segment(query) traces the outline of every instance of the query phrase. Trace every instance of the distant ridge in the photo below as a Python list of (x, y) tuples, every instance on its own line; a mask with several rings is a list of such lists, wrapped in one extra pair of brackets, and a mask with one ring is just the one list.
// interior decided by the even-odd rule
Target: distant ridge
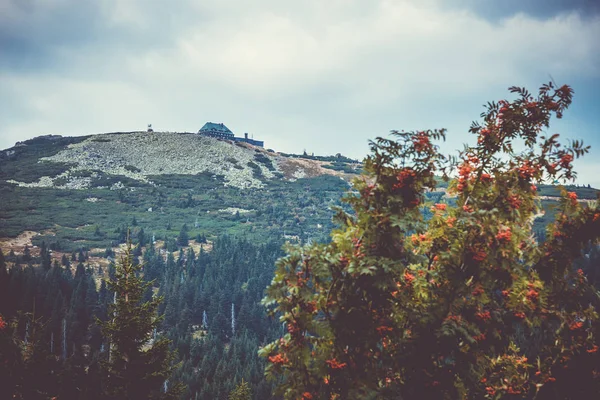
[(253, 145), (251, 140), (241, 140), (231, 141), (190, 132), (171, 132), (133, 131), (129, 132), (115, 132), (77, 137), (64, 137), (57, 135), (44, 135), (20, 143), (13, 148), (0, 152), (0, 158), (20, 157), (22, 165), (41, 164), (55, 167), (42, 169), (35, 179), (19, 179), (22, 174), (16, 171), (13, 175), (8, 171), (0, 176), (10, 183), (23, 187), (52, 187), (66, 189), (92, 189), (99, 173), (118, 176), (152, 184), (152, 176), (173, 174), (188, 175), (207, 173), (223, 177), (224, 185), (240, 188), (261, 188), (271, 179), (293, 179), (323, 175), (335, 175), (343, 177), (357, 173), (356, 168), (334, 166), (331, 162), (312, 159), (296, 159)]

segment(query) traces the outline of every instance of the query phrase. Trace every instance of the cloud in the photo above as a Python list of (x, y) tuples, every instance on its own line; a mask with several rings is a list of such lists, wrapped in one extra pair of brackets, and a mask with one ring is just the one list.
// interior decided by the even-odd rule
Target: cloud
[(81, 46), (94, 39), (102, 24), (102, 20), (100, 11), (94, 2), (85, 1), (33, 0), (4, 0), (0, 5), (0, 47), (2, 55), (0, 59), (0, 67), (9, 68), (36, 68), (41, 63), (51, 63), (55, 51), (61, 46)]
[(600, 4), (595, 0), (505, 0), (501, 1), (489, 0), (455, 0), (446, 3), (446, 7), (458, 7), (467, 8), (475, 12), (480, 16), (493, 21), (497, 21), (511, 16), (517, 13), (524, 13), (531, 17), (539, 19), (546, 19), (554, 17), (561, 14), (566, 14), (576, 12), (585, 18), (589, 17), (594, 18), (600, 14)]
[(238, 134), (246, 131), (266, 141), (267, 146), (287, 152), (312, 151), (319, 154), (344, 153), (359, 158), (367, 153), (367, 140), (396, 129), (449, 128), (448, 151), (470, 139), (466, 132), (471, 120), (479, 116), (483, 102), (507, 96), (507, 86), (522, 85), (534, 90), (551, 76), (560, 83), (577, 83), (575, 104), (564, 120), (581, 128), (580, 137), (595, 138), (591, 130), (599, 121), (593, 110), (576, 106), (580, 92), (587, 101), (598, 100), (597, 91), (591, 91), (600, 80), (600, 17), (582, 2), (571, 9), (556, 1), (550, 14), (542, 14), (538, 6), (510, 14), (498, 9), (494, 18), (482, 14), (473, 2), (409, 1), (324, 1), (286, 2), (272, 0), (244, 3), (233, 0), (184, 1), (153, 7), (140, 0), (111, 0), (103, 3), (68, 0), (30, 0), (28, 8), (9, 3), (9, 12), (0, 17), (0, 43), (13, 44), (0, 50), (0, 86), (5, 94), (0, 100), (0, 148), (8, 147), (16, 141), (51, 132), (70, 135), (109, 131), (142, 129), (150, 122), (158, 129), (195, 131), (206, 121), (224, 122)]

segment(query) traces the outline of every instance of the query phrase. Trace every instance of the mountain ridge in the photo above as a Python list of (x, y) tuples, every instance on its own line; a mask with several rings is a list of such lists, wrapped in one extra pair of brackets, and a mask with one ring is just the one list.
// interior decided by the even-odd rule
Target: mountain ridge
[[(160, 238), (175, 237), (186, 224), (191, 236), (224, 234), (290, 237), (302, 241), (319, 238), (327, 241), (327, 234), (333, 227), (331, 206), (336, 205), (350, 187), (349, 181), (360, 172), (362, 164), (338, 154), (330, 157), (284, 154), (242, 143), (201, 136), (192, 133), (152, 132), (139, 131), (106, 133), (79, 137), (64, 137), (57, 135), (39, 136), (0, 152), (0, 200), (3, 204), (0, 214), (0, 238), (15, 238), (27, 231), (36, 232), (31, 244), (51, 243), (57, 251), (114, 247), (123, 234), (116, 231), (136, 221), (148, 231)], [(551, 220), (559, 193), (558, 187), (540, 184), (539, 193), (545, 214), (536, 222), (539, 228)], [(599, 190), (568, 186), (582, 201), (589, 202), (596, 198)], [(446, 196), (445, 182), (441, 182), (438, 191), (427, 194), (430, 200), (440, 201)]]
[(249, 144), (201, 136), (193, 133), (153, 132), (114, 132), (78, 137), (47, 135), (27, 140), (0, 152), (0, 238), (16, 238), (24, 232), (36, 232), (28, 243), (39, 247), (44, 242), (56, 251), (77, 251), (83, 249), (113, 248), (122, 241), (127, 227), (142, 227), (150, 234), (161, 240), (176, 237), (184, 226), (188, 226), (190, 238), (206, 235), (213, 238), (223, 234), (257, 237), (297, 238), (303, 240), (324, 236), (332, 227), (330, 206), (339, 204), (339, 200), (349, 187), (349, 180), (360, 172), (361, 164), (340, 155), (328, 157), (305, 157), (279, 153)]
[[(24, 187), (55, 187), (67, 189), (88, 189), (97, 176), (95, 172), (87, 176), (80, 176), (79, 171), (98, 171), (111, 175), (123, 176), (135, 180), (153, 184), (148, 176), (176, 174), (181, 175), (194, 175), (200, 173), (206, 173), (223, 176), (225, 185), (240, 188), (259, 188), (265, 186), (263, 181), (278, 177), (288, 179), (311, 177), (328, 174), (347, 178), (347, 173), (322, 167), (329, 165), (329, 162), (305, 159), (299, 160), (246, 143), (223, 140), (191, 133), (163, 132), (129, 132), (127, 133), (108, 133), (85, 136), (68, 144), (65, 148), (50, 156), (40, 157), (38, 163), (51, 162), (57, 164), (71, 164), (68, 169), (54, 176), (46, 175), (40, 176), (37, 181), (29, 182), (12, 179), (6, 181)], [(3, 151), (4, 157), (9, 158), (15, 155), (18, 147), (27, 146), (28, 142), (53, 141), (68, 139), (60, 136), (47, 135), (35, 138), (30, 141), (20, 142), (14, 147)], [(355, 170), (361, 164), (355, 163)]]

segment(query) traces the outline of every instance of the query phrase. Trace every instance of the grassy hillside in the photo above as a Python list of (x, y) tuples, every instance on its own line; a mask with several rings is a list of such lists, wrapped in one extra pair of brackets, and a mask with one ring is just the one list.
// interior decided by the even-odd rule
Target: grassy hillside
[[(190, 239), (202, 234), (213, 237), (223, 234), (241, 235), (260, 241), (284, 236), (304, 240), (326, 240), (332, 226), (332, 205), (339, 205), (341, 196), (349, 189), (348, 181), (360, 171), (360, 164), (340, 155), (328, 157), (289, 155), (205, 138), (200, 140), (189, 135), (165, 134), (145, 135), (138, 133), (102, 135), (72, 138), (50, 137), (35, 138), (0, 154), (0, 237), (15, 237), (25, 230), (41, 233), (33, 238), (34, 244), (49, 243), (53, 249), (70, 251), (114, 246), (121, 238), (123, 227), (137, 225), (158, 239), (177, 237), (184, 223), (188, 228)], [(557, 186), (541, 185), (539, 189), (545, 214), (536, 220), (535, 230), (541, 230), (552, 220), (559, 190)], [(592, 188), (568, 186), (568, 190), (575, 191), (580, 199), (595, 199), (599, 191)], [(173, 142), (183, 145), (195, 144), (198, 148), (177, 150)], [(135, 153), (140, 147), (153, 154), (150, 158)], [(173, 173), (190, 168), (190, 173)], [(125, 148), (133, 142), (137, 147)], [(176, 157), (177, 163), (169, 164)], [(167, 164), (171, 170), (163, 170)], [(440, 181), (440, 187), (448, 186)]]
[[(145, 160), (138, 155), (131, 162), (116, 151), (109, 154), (101, 152), (109, 141), (121, 140), (127, 136), (103, 135), (81, 138), (36, 139), (2, 153), (0, 168), (0, 237), (14, 237), (27, 230), (42, 233), (34, 238), (34, 244), (49, 243), (55, 249), (71, 251), (79, 249), (104, 248), (115, 245), (122, 234), (116, 228), (138, 225), (157, 238), (176, 237), (185, 223), (191, 238), (201, 235), (215, 236), (226, 233), (264, 240), (285, 235), (292, 238), (322, 240), (332, 228), (330, 206), (337, 203), (349, 186), (341, 175), (330, 174), (319, 164), (290, 164), (259, 149), (245, 148), (211, 139), (193, 152), (201, 162), (209, 163), (207, 170), (188, 174), (168, 173), (151, 174), (161, 169), (155, 165), (169, 162), (169, 158)], [(236, 171), (242, 175), (242, 168), (229, 167), (244, 163), (257, 185), (234, 184)], [(91, 168), (104, 163), (108, 159), (116, 160), (103, 170)], [(210, 162), (211, 157), (227, 160), (220, 164)], [(105, 155), (105, 159), (99, 160), (97, 154)], [(72, 164), (61, 161), (72, 159)], [(273, 172), (269, 178), (266, 171)], [(347, 178), (354, 174), (343, 174)]]

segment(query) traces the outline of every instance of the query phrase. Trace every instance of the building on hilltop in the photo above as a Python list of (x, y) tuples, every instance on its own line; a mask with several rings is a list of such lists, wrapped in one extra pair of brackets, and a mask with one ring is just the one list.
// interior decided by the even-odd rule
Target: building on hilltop
[(260, 147), (264, 147), (264, 141), (256, 140), (248, 137), (248, 133), (244, 133), (244, 137), (235, 137), (232, 131), (227, 128), (223, 123), (219, 123), (207, 122), (198, 132), (198, 134), (216, 138), (221, 139), (231, 140), (237, 142), (243, 142), (248, 143), (252, 145)]
[(199, 134), (222, 139), (234, 140), (234, 136), (233, 132), (226, 127), (223, 123), (217, 123), (207, 122), (198, 132)]
[(239, 137), (236, 137), (233, 139), (237, 142), (244, 142), (260, 147), (264, 147), (264, 141), (255, 140), (251, 138), (248, 138), (248, 133), (245, 133), (243, 138)]

